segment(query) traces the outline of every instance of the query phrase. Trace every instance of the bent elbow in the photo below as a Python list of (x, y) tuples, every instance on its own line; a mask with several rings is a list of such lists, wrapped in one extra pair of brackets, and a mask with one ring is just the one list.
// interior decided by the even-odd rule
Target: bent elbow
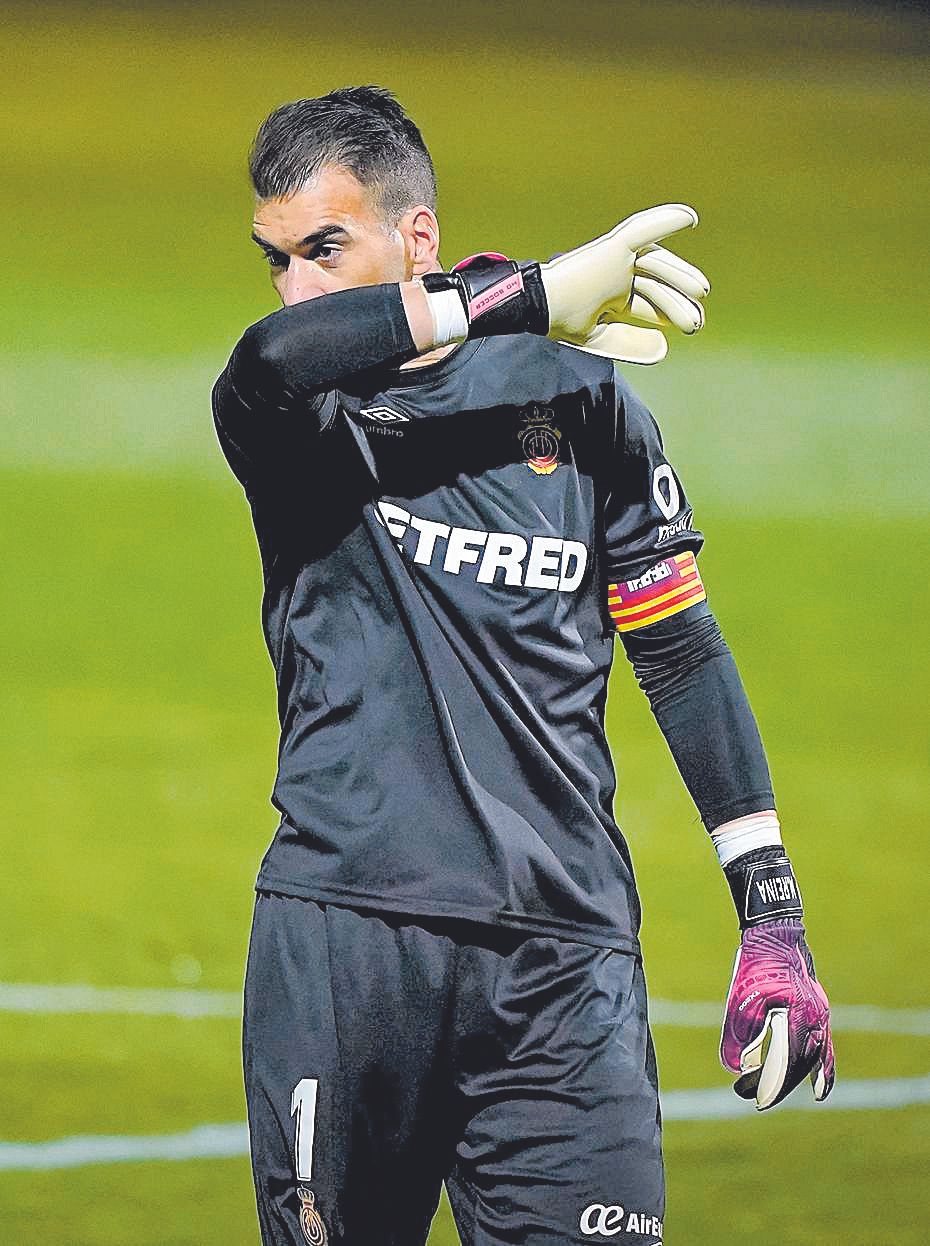
[(265, 375), (280, 373), (284, 361), (283, 336), (275, 323), (273, 315), (264, 318), (252, 325), (246, 330), (236, 348), (235, 353), (241, 366), (248, 368), (256, 374)]
[(286, 333), (282, 332), (273, 314), (253, 324), (245, 331), (233, 351), (228, 368), (233, 388), (249, 405), (262, 404), (285, 408), (295, 396), (289, 380), (289, 359), (293, 353)]

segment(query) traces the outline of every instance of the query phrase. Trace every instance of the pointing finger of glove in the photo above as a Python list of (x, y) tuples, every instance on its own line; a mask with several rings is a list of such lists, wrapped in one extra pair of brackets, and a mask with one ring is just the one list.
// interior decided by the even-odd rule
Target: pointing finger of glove
[(650, 302), (657, 311), (676, 327), (686, 334), (693, 334), (702, 328), (704, 323), (704, 312), (700, 304), (663, 282), (650, 277), (635, 277), (633, 283), (633, 291)]
[(663, 334), (658, 329), (615, 323), (597, 326), (583, 344), (575, 343), (563, 343), (587, 352), (621, 361), (643, 365), (659, 363), (667, 355), (668, 345)]
[(631, 251), (637, 252), (649, 244), (656, 243), (667, 236), (685, 228), (694, 228), (698, 222), (698, 213), (692, 208), (683, 204), (665, 204), (641, 211), (627, 218), (609, 232), (608, 236), (620, 238)]
[(702, 271), (667, 249), (652, 244), (638, 253), (634, 261), (634, 273), (658, 278), (692, 299), (703, 299), (710, 293), (710, 282)]

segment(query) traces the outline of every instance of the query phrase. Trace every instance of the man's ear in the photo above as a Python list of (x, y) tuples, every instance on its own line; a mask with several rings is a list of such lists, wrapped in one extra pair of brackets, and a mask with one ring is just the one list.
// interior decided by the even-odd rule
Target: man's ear
[(404, 239), (406, 275), (407, 279), (439, 270), (439, 226), (435, 213), (426, 205), (417, 205), (407, 211), (398, 223), (398, 229)]

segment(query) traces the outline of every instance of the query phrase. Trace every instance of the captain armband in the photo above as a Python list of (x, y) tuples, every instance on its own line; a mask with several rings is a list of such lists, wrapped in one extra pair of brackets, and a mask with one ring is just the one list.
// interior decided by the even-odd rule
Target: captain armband
[(691, 551), (673, 555), (657, 563), (635, 579), (610, 583), (608, 587), (608, 610), (618, 632), (628, 632), (658, 622), (707, 599), (694, 554)]

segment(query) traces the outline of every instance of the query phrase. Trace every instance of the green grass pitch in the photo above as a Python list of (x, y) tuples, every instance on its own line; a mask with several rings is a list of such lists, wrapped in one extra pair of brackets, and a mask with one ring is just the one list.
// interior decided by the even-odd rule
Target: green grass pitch
[[(275, 820), (268, 802), (277, 745), (272, 678), (259, 627), (260, 573), (246, 507), (211, 438), (206, 391), (242, 327), (273, 307), (259, 259), (249, 251), (244, 151), (259, 119), (280, 100), (365, 80), (393, 86), (421, 124), (438, 160), (446, 258), (488, 247), (540, 255), (580, 242), (646, 203), (685, 199), (701, 210), (701, 229), (677, 242), (714, 280), (704, 335), (675, 344), (666, 365), (630, 377), (655, 408), (708, 540), (702, 563), (711, 601), (737, 657), (768, 746), (785, 832), (803, 884), (817, 964), (835, 1002), (907, 1007), (928, 1005), (923, 932), (930, 682), (919, 638), (927, 617), (930, 547), (926, 300), (917, 278), (927, 267), (927, 26), (917, 17), (646, 3), (575, 6), (569, 32), (560, 5), (466, 5), (446, 20), (440, 73), (377, 5), (300, 17), (308, 57), (296, 55), (295, 10), (274, 0), (257, 30), (245, 9), (124, 6), (4, 11), (4, 151), (0, 379), (4, 570), (0, 590), (0, 821), (5, 829), (0, 981), (239, 989), (248, 934), (252, 881)], [(927, 1238), (921, 1189), (930, 1110), (915, 1107), (873, 1112), (774, 1113), (757, 1119), (667, 1125), (668, 1242), (688, 1246), (766, 1235), (780, 1246), (917, 1246)], [(0, 1141), (39, 1141), (78, 1134), (161, 1134), (245, 1118), (235, 1019), (2, 1014)], [(608, 720), (620, 778), (618, 814), (631, 843), (644, 901), (646, 968), (655, 997), (723, 1001), (735, 942), (729, 899), (705, 836), (622, 657), (613, 677)], [(0, 1240), (19, 1246), (61, 1239), (71, 1246), (245, 1246), (258, 1241), (247, 1162), (229, 1159), (0, 1173)], [(848, 1033), (837, 1039), (841, 1078), (890, 1078), (927, 1072), (926, 1037)], [(726, 1086), (713, 1030), (656, 1028), (664, 1087)], [(456, 1242), (443, 1205), (430, 1246)]]

